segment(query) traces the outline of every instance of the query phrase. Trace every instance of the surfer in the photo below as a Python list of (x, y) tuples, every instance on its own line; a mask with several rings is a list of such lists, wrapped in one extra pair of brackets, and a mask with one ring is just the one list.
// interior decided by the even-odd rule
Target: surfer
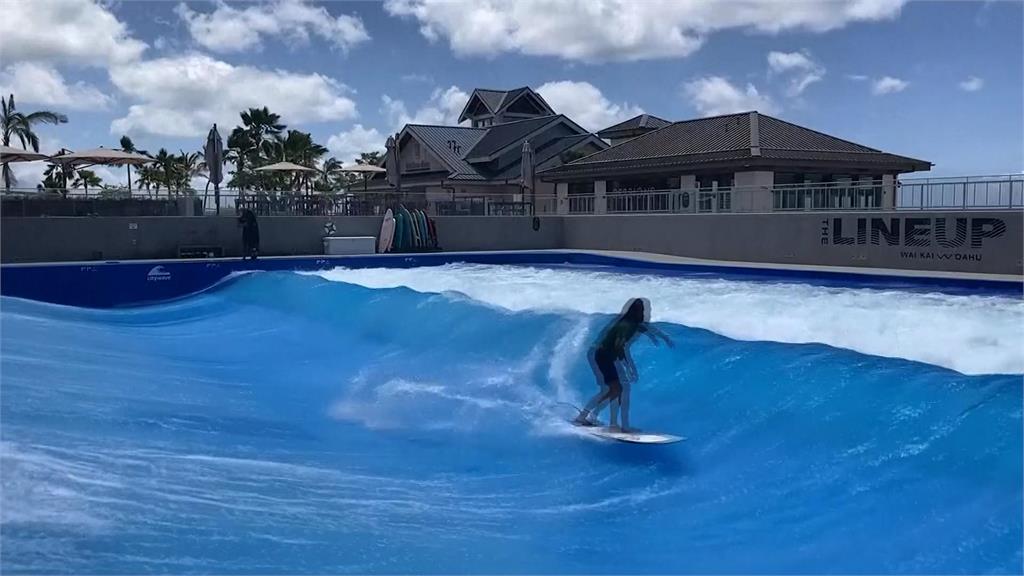
[[(662, 340), (671, 348), (674, 344), (664, 332), (649, 323), (650, 305), (645, 299), (637, 298), (628, 301), (622, 314), (606, 327), (590, 351), (590, 355), (601, 390), (591, 398), (573, 422), (578, 425), (593, 426), (599, 425), (590, 417), (602, 409), (605, 403), (610, 403), (609, 427), (629, 432), (629, 396), (631, 383), (636, 381), (638, 376), (636, 367), (629, 352), (629, 346), (638, 333), (646, 334), (656, 346)], [(618, 415), (621, 408), (622, 426), (618, 426)], [(624, 379), (619, 375), (620, 366)]]

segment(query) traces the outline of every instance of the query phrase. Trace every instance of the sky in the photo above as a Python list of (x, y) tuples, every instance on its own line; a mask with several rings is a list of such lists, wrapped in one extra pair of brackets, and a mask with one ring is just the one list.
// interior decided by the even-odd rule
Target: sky
[[(387, 0), (383, 2), (314, 2), (310, 0), (219, 2), (55, 0), (0, 0), (0, 94), (14, 94), (19, 111), (54, 110), (68, 115), (68, 124), (38, 127), (43, 151), (117, 146), (121, 135), (129, 135), (141, 150), (198, 151), (214, 122), (225, 138), (247, 107), (267, 106), (290, 127), (307, 131), (346, 164), (363, 151), (382, 149), (387, 136), (409, 122), (454, 124), (473, 88), (506, 89), (527, 85), (539, 91), (556, 111), (595, 131), (645, 111), (672, 121), (752, 109), (885, 151), (932, 161), (935, 168), (919, 177), (1020, 173), (1024, 167), (1024, 2), (907, 2), (903, 0), (727, 0)], [(35, 187), (44, 164), (15, 164), (20, 186)], [(123, 169), (96, 169), (107, 184), (124, 181)]]

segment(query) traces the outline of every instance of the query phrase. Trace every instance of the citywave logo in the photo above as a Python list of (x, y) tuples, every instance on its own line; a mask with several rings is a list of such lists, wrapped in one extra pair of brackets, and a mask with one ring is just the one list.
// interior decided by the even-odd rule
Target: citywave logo
[(147, 275), (147, 280), (152, 282), (155, 281), (163, 281), (170, 280), (171, 276), (171, 273), (164, 269), (163, 265), (157, 265), (150, 270)]

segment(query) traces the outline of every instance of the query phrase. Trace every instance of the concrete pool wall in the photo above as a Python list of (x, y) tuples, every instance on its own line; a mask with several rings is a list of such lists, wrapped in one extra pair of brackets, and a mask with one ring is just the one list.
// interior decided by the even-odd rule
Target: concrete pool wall
[[(524, 250), (604, 250), (635, 251), (714, 260), (1015, 275), (1021, 276), (1024, 247), (1024, 212), (1017, 210), (985, 211), (926, 211), (730, 214), (647, 214), (584, 216), (507, 217), (499, 216), (436, 216), (439, 240), (446, 251)], [(176, 258), (182, 246), (219, 246), (228, 257), (241, 255), (241, 235), (233, 217), (13, 217), (0, 220), (0, 261), (5, 263)], [(260, 218), (261, 252), (266, 256), (320, 255), (325, 223), (332, 221), (339, 236), (377, 235), (381, 217), (303, 217), (284, 216)]]

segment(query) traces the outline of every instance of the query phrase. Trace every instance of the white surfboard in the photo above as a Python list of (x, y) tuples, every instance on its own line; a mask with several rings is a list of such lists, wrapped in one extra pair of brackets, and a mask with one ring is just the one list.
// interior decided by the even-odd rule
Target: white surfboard
[(390, 250), (393, 240), (395, 229), (395, 220), (391, 209), (387, 209), (385, 213), (381, 228), (378, 244), (378, 253), (384, 253)]
[(630, 432), (622, 432), (609, 427), (595, 426), (582, 426), (574, 424), (577, 428), (595, 436), (607, 439), (630, 443), (649, 444), (669, 444), (687, 440), (686, 437), (642, 431)]

